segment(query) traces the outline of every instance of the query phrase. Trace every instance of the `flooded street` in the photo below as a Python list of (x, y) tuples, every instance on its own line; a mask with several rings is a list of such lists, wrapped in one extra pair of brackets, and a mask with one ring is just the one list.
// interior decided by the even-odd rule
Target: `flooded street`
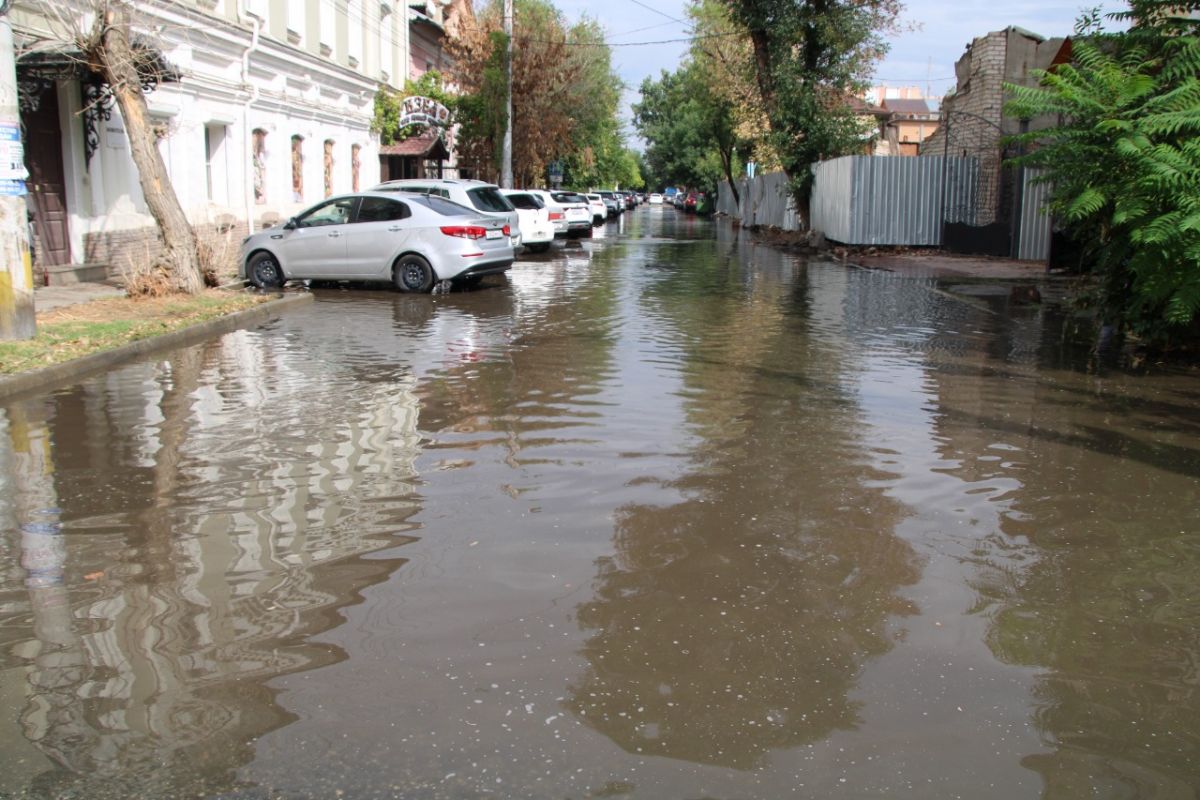
[(581, 245), (521, 258), (509, 275), (472, 292), (420, 297), (367, 289), (317, 289), (315, 302), (268, 324), (140, 361), (74, 386), (0, 406), (0, 797), (427, 798), (780, 798), (784, 797), (1193, 798), (1200, 794), (1200, 379), (1162, 367), (1142, 376), (1089, 364), (1087, 351), (1067, 342), (1054, 308), (1010, 305), (1007, 295), (801, 258), (759, 245), (725, 224), (653, 207), (630, 212)]

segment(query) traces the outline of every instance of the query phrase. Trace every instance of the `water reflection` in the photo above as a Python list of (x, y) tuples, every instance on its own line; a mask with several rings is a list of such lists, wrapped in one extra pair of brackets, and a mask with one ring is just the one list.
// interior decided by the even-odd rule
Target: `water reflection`
[[(246, 347), (257, 337), (245, 332), (94, 380), (48, 399), (9, 406), (4, 413), (1, 538), (6, 552), (20, 552), (21, 573), (7, 572), (3, 584), (4, 677), (7, 695), (23, 694), (23, 707), (13, 722), (46, 759), (32, 774), (0, 780), (0, 789), (54, 793), (83, 785), (94, 791), (151, 796), (177, 791), (215, 791), (230, 783), (235, 767), (252, 759), (254, 739), (294, 718), (277, 705), (268, 678), (343, 660), (346, 653), (312, 638), (341, 622), (340, 609), (360, 601), (362, 590), (387, 578), (405, 559), (364, 555), (412, 540), (417, 454), (416, 401), (408, 381), (370, 384), (342, 402), (337, 414), (309, 415), (293, 395), (308, 392), (291, 378), (310, 367), (285, 347)], [(272, 407), (274, 415), (247, 414), (255, 406)]]
[[(863, 663), (891, 648), (888, 619), (911, 612), (896, 590), (915, 581), (919, 573), (912, 548), (891, 533), (904, 509), (872, 486), (873, 471), (855, 456), (856, 408), (834, 385), (848, 354), (825, 334), (839, 313), (846, 283), (826, 273), (808, 284), (794, 262), (771, 251), (760, 252), (753, 281), (747, 282), (735, 247), (724, 257), (690, 265), (686, 248), (672, 251), (671, 264), (644, 293), (643, 312), (658, 321), (655, 359), (675, 365), (682, 382), (678, 390), (693, 438), (689, 472), (667, 485), (688, 499), (667, 506), (628, 505), (617, 512), (615, 556), (600, 560), (594, 599), (578, 607), (578, 622), (590, 635), (583, 651), (589, 667), (567, 702), (574, 714), (628, 751), (741, 769), (760, 767), (769, 751), (821, 740), (837, 729), (853, 729), (859, 722), (858, 704), (850, 698)], [(804, 340), (803, 366), (795, 362), (797, 339)]]

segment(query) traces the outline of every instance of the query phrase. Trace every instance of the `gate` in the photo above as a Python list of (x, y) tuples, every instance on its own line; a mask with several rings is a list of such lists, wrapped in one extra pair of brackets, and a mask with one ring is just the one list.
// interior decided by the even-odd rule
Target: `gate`
[[(1006, 150), (1001, 143), (1003, 132), (997, 123), (969, 112), (944, 110), (942, 116), (943, 136), (942, 145), (948, 168), (943, 175), (942, 232), (943, 247), (954, 252), (1015, 258), (1016, 222), (1019, 217), (1020, 192), (1017, 187), (1016, 168), (1004, 167), (1004, 160), (1016, 154)], [(947, 192), (947, 188), (966, 184), (967, 191)], [(973, 170), (974, 174), (962, 174), (961, 170)]]

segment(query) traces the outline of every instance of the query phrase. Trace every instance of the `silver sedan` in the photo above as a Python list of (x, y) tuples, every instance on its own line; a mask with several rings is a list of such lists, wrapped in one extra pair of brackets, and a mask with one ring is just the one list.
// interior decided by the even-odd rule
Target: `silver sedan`
[(243, 241), (238, 275), (258, 288), (276, 288), (293, 279), (390, 281), (402, 292), (429, 292), (439, 280), (474, 282), (486, 275), (509, 270), (514, 259), (510, 227), (501, 219), (482, 215), (478, 212), (437, 196), (371, 192), (331, 197), (290, 219), (283, 225), (255, 233)]

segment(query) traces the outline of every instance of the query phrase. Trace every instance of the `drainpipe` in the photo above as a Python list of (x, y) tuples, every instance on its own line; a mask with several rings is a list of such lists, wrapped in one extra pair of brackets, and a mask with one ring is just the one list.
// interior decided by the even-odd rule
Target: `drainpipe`
[(243, 178), (245, 211), (247, 219), (247, 235), (255, 233), (253, 216), (254, 200), (253, 192), (254, 172), (252, 145), (253, 137), (250, 127), (250, 107), (259, 97), (258, 87), (251, 83), (249, 72), (251, 53), (258, 49), (261, 21), (246, 12), (246, 0), (240, 0), (238, 7), (239, 21), (249, 16), (252, 27), (251, 40), (242, 57), (241, 75), (243, 87), (247, 92), (247, 97), (242, 109), (243, 125), (243, 146), (250, 157), (243, 160)]

